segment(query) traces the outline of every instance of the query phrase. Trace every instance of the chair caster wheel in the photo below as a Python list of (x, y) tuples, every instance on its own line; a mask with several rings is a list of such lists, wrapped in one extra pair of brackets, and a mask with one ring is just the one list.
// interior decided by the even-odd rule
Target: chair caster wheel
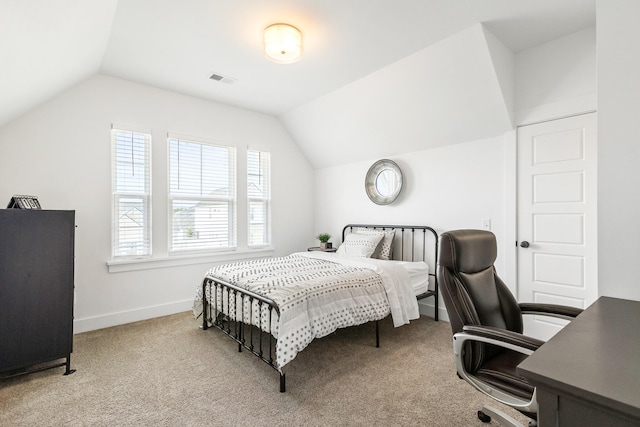
[(491, 422), (491, 417), (486, 414), (482, 411), (478, 411), (477, 413), (478, 419), (484, 423), (488, 423)]

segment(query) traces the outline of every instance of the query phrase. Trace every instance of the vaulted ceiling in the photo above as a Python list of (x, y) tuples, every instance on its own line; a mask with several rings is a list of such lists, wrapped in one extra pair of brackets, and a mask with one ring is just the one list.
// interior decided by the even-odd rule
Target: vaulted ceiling
[[(0, 0), (0, 127), (97, 72), (201, 98), (278, 116), (304, 151), (316, 167), (332, 165), (331, 154), (323, 154), (317, 147), (329, 138), (338, 146), (348, 139), (370, 138), (375, 132), (358, 133), (357, 129), (386, 118), (406, 127), (406, 120), (439, 122), (441, 116), (430, 114), (453, 94), (461, 106), (471, 99), (470, 113), (462, 112), (463, 123), (484, 128), (488, 118), (476, 112), (482, 98), (491, 118), (486, 133), (509, 126), (510, 98), (508, 76), (503, 73), (510, 54), (594, 25), (596, 0), (374, 0), (364, 1), (324, 0), (26, 0)], [(262, 29), (275, 22), (286, 22), (297, 26), (305, 36), (303, 60), (286, 66), (267, 61), (261, 51)], [(428, 138), (454, 141), (467, 136), (441, 128), (432, 133), (419, 126), (401, 137), (414, 142)], [(235, 80), (230, 84), (208, 79), (213, 72)], [(326, 133), (328, 125), (342, 122), (342, 133)], [(396, 109), (407, 103), (414, 108), (399, 115)], [(374, 97), (371, 91), (383, 84), (383, 89)], [(441, 86), (436, 79), (448, 76)], [(484, 130), (473, 134), (482, 138)], [(450, 101), (446, 108), (456, 108)]]

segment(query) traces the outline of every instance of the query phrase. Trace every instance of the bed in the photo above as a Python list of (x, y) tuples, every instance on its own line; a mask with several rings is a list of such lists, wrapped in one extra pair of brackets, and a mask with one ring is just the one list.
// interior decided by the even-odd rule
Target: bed
[(376, 348), (380, 345), (379, 321), (391, 315), (396, 328), (419, 317), (418, 299), (434, 297), (435, 320), (438, 320), (438, 291), (435, 269), (437, 258), (438, 237), (436, 231), (427, 226), (409, 226), (348, 224), (342, 231), (342, 243), (335, 253), (319, 251), (298, 252), (282, 257), (265, 258), (225, 264), (210, 268), (196, 292), (193, 309), (195, 318), (202, 316), (202, 330), (216, 327), (237, 343), (239, 352), (246, 349), (280, 373), (280, 392), (286, 391), (284, 367), (314, 339), (325, 336), (341, 328), (374, 322)]

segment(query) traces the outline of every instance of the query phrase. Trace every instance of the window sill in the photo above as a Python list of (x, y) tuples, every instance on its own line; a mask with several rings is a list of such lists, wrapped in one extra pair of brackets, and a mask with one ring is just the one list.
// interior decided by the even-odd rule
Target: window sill
[(114, 273), (143, 270), (199, 264), (213, 264), (223, 262), (269, 257), (274, 255), (274, 247), (267, 247), (258, 249), (247, 249), (238, 251), (202, 254), (159, 257), (157, 258), (149, 258), (118, 260), (111, 260), (106, 262), (109, 273)]

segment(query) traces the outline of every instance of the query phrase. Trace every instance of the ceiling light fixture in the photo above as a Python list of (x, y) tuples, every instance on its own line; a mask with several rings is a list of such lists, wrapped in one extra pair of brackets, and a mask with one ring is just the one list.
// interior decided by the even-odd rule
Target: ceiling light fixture
[(280, 23), (268, 26), (264, 31), (264, 54), (272, 61), (283, 64), (293, 63), (299, 60), (302, 54), (302, 34), (298, 29), (290, 25)]

